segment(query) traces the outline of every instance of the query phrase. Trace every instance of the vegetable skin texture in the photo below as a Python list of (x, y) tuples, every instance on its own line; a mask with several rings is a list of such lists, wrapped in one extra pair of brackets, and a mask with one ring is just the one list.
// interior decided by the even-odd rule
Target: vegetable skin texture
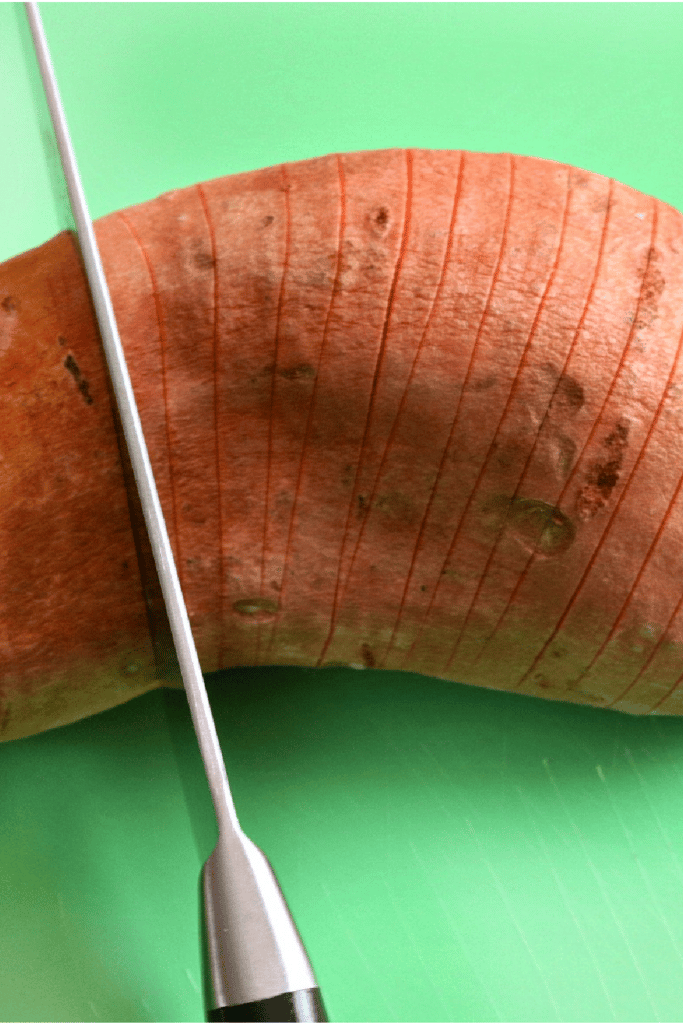
[[(333, 666), (402, 670), (476, 685), (641, 714), (683, 714), (682, 608), (683, 216), (673, 208), (606, 177), (548, 160), (504, 154), (396, 149), (333, 155), (229, 176), (173, 192), (95, 221), (95, 229), (203, 672), (240, 665)], [(7, 741), (78, 720), (163, 684), (150, 587), (135, 543), (110, 385), (85, 277), (74, 238), (66, 232), (0, 266), (0, 486), (2, 670), (0, 681), (0, 736)]]

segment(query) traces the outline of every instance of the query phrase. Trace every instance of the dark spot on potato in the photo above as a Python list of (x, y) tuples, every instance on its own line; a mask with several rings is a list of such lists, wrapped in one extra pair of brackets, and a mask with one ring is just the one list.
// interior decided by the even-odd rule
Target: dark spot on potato
[(59, 335), (57, 340), (61, 346), (67, 345), (68, 343), (67, 339), (63, 336)]
[(561, 477), (566, 477), (570, 472), (574, 462), (577, 447), (575, 442), (569, 437), (561, 433), (556, 439), (557, 465)]
[(361, 655), (363, 663), (366, 668), (374, 668), (376, 664), (376, 660), (373, 652), (369, 644), (364, 643), (361, 648)]
[(502, 443), (494, 441), (491, 446), (492, 452), (495, 452), (496, 463), (502, 469), (508, 469), (515, 465), (523, 466), (526, 458), (526, 449), (514, 441), (510, 441)]
[(491, 373), (485, 377), (479, 378), (472, 381), (469, 383), (467, 390), (475, 392), (479, 392), (490, 389), (492, 387), (497, 383), (497, 377)]
[(499, 495), (488, 500), (482, 507), (482, 521), (485, 526), (501, 535), (506, 534), (513, 537), (527, 549), (538, 555), (550, 557), (561, 554), (570, 547), (576, 537), (576, 529), (570, 518), (557, 507), (536, 499), (503, 496)]
[(559, 372), (558, 368), (551, 361), (543, 364), (540, 368), (554, 383), (551, 399), (550, 412), (561, 415), (566, 414), (573, 415), (581, 409), (585, 402), (585, 393), (583, 387), (573, 376)]
[(291, 380), (308, 379), (315, 378), (316, 374), (315, 370), (309, 363), (303, 363), (290, 368), (278, 370), (279, 374), (286, 379)]
[(76, 382), (78, 388), (84, 399), (87, 404), (93, 404), (93, 399), (89, 392), (89, 386), (87, 381), (82, 376), (79, 368), (73, 356), (69, 354), (64, 361), (64, 366), (71, 374)]
[(308, 275), (307, 273), (305, 283), (307, 288), (328, 288), (332, 282), (331, 276), (323, 270), (312, 270)]
[(262, 368), (257, 375), (252, 376), (248, 378), (249, 385), (253, 387), (258, 386), (262, 386), (262, 378), (272, 376), (275, 372), (276, 368), (276, 364), (273, 362)]
[(381, 230), (385, 230), (389, 221), (389, 212), (386, 207), (380, 207), (371, 213), (371, 219), (374, 225)]
[(216, 261), (211, 253), (199, 252), (195, 254), (195, 261), (197, 266), (203, 269), (206, 269), (214, 267)]
[(627, 421), (620, 420), (613, 431), (605, 438), (604, 446), (607, 450), (607, 458), (593, 463), (587, 472), (586, 483), (578, 490), (575, 506), (577, 516), (584, 521), (591, 519), (605, 506), (619, 480), (624, 453), (628, 445), (629, 426)]
[(606, 446), (613, 448), (622, 452), (627, 445), (629, 433), (629, 426), (628, 421), (620, 420), (617, 424), (614, 431), (605, 439)]
[(279, 592), (281, 589), (281, 583), (273, 578), (270, 583), (270, 587), (276, 591)]
[(357, 513), (359, 518), (364, 517), (367, 513), (369, 505), (366, 497), (362, 495), (358, 495), (357, 498), (358, 504), (358, 508)]
[(4, 310), (5, 312), (10, 313), (17, 311), (17, 305), (16, 301), (12, 296), (8, 295), (9, 296), (4, 297), (0, 303), (0, 305)]
[(563, 374), (559, 379), (556, 396), (572, 412), (576, 412), (581, 409), (585, 401), (585, 397), (584, 390), (580, 383), (572, 376)]
[(382, 515), (382, 523), (385, 528), (400, 530), (412, 524), (416, 516), (415, 504), (409, 496), (399, 491), (391, 491), (377, 497), (376, 508)]
[(9, 725), (11, 717), (11, 706), (8, 699), (7, 701), (0, 717), (0, 736), (5, 733)]
[(421, 585), (421, 591), (423, 592), (427, 591), (428, 588), (427, 585)]
[(660, 254), (655, 247), (650, 247), (640, 266), (639, 271), (642, 277), (642, 281), (635, 324), (634, 328), (638, 330), (650, 325), (658, 317), (658, 300), (664, 290), (666, 282), (657, 264), (660, 258)]
[(263, 228), (264, 227), (268, 227), (271, 223), (272, 224), (274, 220), (274, 216), (272, 215), (268, 215), (263, 218), (262, 223)]
[(259, 616), (261, 617), (273, 615), (277, 612), (278, 606), (276, 602), (267, 598), (256, 597), (251, 599), (241, 599), (233, 603), (233, 609), (241, 615), (252, 617)]
[(609, 196), (598, 197), (591, 205), (589, 210), (596, 214), (607, 214), (614, 204), (614, 199), (610, 199)]

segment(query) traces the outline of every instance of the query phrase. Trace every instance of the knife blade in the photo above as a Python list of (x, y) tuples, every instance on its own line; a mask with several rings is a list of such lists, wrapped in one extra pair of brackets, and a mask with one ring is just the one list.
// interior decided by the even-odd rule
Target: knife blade
[(25, 9), (56, 141), (86, 275), (100, 331), (104, 353), (169, 623), (176, 657), (182, 677), (218, 823), (218, 841), (202, 870), (207, 981), (209, 990), (207, 1021), (327, 1021), (327, 1016), (310, 960), (273, 870), (264, 853), (245, 835), (239, 824), (159, 498), (126, 361), (40, 13), (36, 2), (25, 2)]

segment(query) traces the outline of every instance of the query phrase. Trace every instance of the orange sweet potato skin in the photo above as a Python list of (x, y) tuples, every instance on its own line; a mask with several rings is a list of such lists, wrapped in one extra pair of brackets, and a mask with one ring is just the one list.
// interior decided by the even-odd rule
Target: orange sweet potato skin
[[(537, 158), (453, 151), (385, 150), (329, 156), (216, 179), (101, 218), (95, 228), (202, 667), (268, 664), (331, 665), (402, 669), (457, 681), (636, 713), (683, 714), (683, 575), (680, 571), (683, 397), (683, 218), (679, 211), (600, 175)], [(74, 240), (67, 233), (0, 266), (0, 414), (2, 587), (2, 737), (11, 739), (76, 720), (160, 685), (131, 527), (105, 364)]]

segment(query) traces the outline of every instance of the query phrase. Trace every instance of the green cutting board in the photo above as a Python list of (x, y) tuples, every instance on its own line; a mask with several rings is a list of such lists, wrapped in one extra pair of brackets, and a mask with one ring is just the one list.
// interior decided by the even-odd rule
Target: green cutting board
[[(412, 674), (271, 668), (230, 670), (206, 678), (240, 818), (247, 833), (269, 856), (301, 930), (333, 1021), (679, 1021), (683, 1019), (683, 719), (633, 717), (453, 684)], [(337, 151), (411, 146), (519, 153), (564, 161), (617, 179), (683, 209), (683, 10), (680, 4), (314, 3), (50, 4), (41, 10), (93, 218), (207, 178)], [(156, 691), (93, 718), (0, 747), (0, 1019), (7, 1021), (202, 1021), (199, 875), (217, 834), (184, 692)], [(23, 6), (0, 6), (0, 261), (43, 242), (64, 227), (49, 137), (42, 135), (27, 66)]]

